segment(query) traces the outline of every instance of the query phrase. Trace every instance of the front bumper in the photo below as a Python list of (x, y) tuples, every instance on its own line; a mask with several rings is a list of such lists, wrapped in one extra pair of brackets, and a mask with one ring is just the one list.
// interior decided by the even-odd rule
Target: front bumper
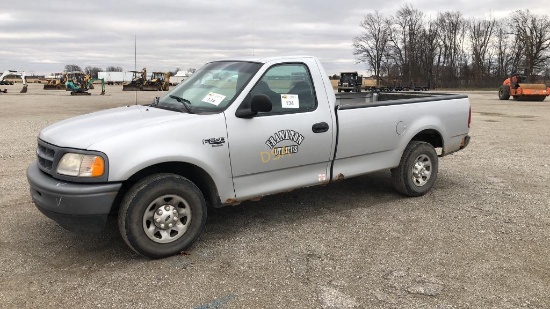
[(31, 196), (35, 205), (43, 214), (57, 222), (61, 226), (70, 231), (84, 233), (95, 233), (103, 230), (114, 201), (123, 183), (105, 183), (101, 184), (85, 183), (71, 183), (55, 179), (41, 171), (38, 167), (36, 161), (29, 166), (27, 173), (27, 179), (29, 183)]

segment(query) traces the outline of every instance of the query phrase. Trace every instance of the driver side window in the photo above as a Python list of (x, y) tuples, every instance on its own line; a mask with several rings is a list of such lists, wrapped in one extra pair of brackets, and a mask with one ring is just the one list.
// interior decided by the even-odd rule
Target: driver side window
[(304, 112), (315, 110), (317, 103), (311, 77), (306, 65), (299, 63), (292, 63), (288, 64), (283, 64), (274, 66), (267, 70), (264, 75), (252, 89), (250, 92), (251, 96), (258, 94), (264, 94), (268, 96), (272, 103), (272, 111), (267, 113), (260, 113), (260, 115), (283, 114), (289, 113)]

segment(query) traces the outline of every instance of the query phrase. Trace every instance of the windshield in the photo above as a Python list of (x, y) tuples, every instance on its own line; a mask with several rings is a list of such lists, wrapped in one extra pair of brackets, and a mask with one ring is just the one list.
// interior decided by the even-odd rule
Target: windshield
[(209, 63), (204, 66), (158, 101), (156, 107), (192, 113), (211, 112), (219, 112), (229, 106), (256, 72), (258, 71), (262, 64), (257, 63), (234, 61), (221, 61)]
[(348, 74), (350, 73), (346, 74), (342, 74), (342, 78), (345, 82), (346, 81), (354, 80), (356, 75), (352, 74)]

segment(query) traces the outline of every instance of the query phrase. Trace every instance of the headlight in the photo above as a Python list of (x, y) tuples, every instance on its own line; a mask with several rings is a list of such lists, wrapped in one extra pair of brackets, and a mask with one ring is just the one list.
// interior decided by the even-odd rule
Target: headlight
[(82, 177), (99, 177), (103, 175), (105, 171), (105, 164), (104, 160), (101, 156), (95, 155), (88, 155), (72, 153), (66, 153), (61, 159), (57, 167), (57, 173), (62, 175)]

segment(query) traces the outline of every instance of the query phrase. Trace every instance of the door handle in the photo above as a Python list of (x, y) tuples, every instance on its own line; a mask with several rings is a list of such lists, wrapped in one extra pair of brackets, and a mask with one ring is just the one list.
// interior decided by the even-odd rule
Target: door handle
[(319, 122), (321, 123), (317, 123), (312, 126), (312, 131), (315, 133), (320, 133), (327, 132), (329, 128), (329, 125), (325, 122)]

